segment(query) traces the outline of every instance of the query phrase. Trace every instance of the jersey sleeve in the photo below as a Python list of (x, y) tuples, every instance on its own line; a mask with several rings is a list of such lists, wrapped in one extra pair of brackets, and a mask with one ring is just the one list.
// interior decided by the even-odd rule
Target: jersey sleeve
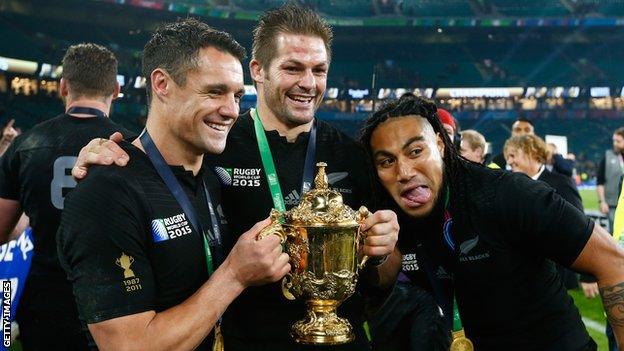
[(136, 193), (126, 181), (99, 173), (94, 169), (88, 178), (78, 185), (66, 199), (60, 227), (57, 236), (59, 259), (72, 285), (81, 319), (89, 323), (96, 323), (102, 321), (155, 309), (155, 285), (152, 271), (146, 248), (144, 216)]
[(570, 266), (575, 260), (585, 246), (593, 230), (594, 223), (581, 211), (566, 201), (550, 187), (544, 183), (535, 181), (523, 175), (517, 174), (509, 174), (498, 187), (496, 198), (496, 212), (494, 220), (498, 221), (499, 233), (503, 240), (520, 250), (523, 250), (529, 254), (535, 254), (549, 258), (565, 266)]
[(5, 153), (0, 159), (0, 198), (14, 200), (19, 200), (20, 193), (19, 174), (20, 165), (19, 156), (17, 152), (18, 146), (21, 142), (23, 136), (19, 136), (9, 147)]

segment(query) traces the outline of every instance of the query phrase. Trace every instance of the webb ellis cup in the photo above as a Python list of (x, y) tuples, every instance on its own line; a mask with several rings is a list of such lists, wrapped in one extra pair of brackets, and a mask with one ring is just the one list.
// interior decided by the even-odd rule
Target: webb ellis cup
[(357, 212), (344, 204), (340, 193), (329, 188), (325, 171), (326, 163), (317, 163), (318, 170), (315, 179), (315, 188), (303, 194), (300, 204), (291, 210), (281, 213), (275, 210), (271, 211), (272, 224), (261, 231), (259, 239), (274, 233), (280, 237), (290, 258), (291, 270), (282, 280), (282, 291), (287, 299), (304, 299), (307, 305), (307, 318), (296, 322), (292, 327), (291, 335), (298, 343), (330, 345), (351, 342), (354, 337), (352, 326), (346, 319), (337, 316), (336, 311), (339, 304), (354, 293), (357, 281), (358, 266), (362, 267), (367, 257), (363, 257), (362, 262), (358, 265), (358, 248), (360, 240), (360, 224), (368, 215), (368, 210), (363, 206)]

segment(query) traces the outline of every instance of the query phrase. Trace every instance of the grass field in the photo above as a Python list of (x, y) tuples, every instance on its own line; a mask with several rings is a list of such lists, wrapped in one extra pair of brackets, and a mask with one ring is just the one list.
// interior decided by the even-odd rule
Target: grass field
[(579, 190), (583, 203), (584, 209), (587, 210), (598, 210), (598, 199), (596, 191), (592, 189), (593, 190)]

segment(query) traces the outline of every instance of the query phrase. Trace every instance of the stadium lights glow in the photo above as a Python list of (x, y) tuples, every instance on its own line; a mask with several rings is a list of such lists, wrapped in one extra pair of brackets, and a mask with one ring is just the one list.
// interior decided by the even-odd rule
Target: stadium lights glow
[(436, 93), (436, 98), (446, 98), (450, 97), (455, 98), (460, 98), (481, 97), (486, 98), (509, 97), (521, 96), (524, 91), (523, 87), (488, 87), (484, 88), (439, 88)]
[(369, 89), (350, 89), (349, 88), (348, 93), (352, 98), (357, 99), (361, 99), (368, 95), (369, 95)]
[(14, 72), (26, 74), (30, 74), (31, 75), (36, 73), (38, 65), (37, 62), (8, 58), (4, 57), (0, 57), (0, 70), (11, 72)]
[[(125, 84), (125, 77), (122, 75), (117, 75), (116, 78), (118, 83), (122, 88)], [(123, 97), (123, 94), (120, 93), (119, 97)]]
[(610, 97), (610, 88), (608, 87), (591, 87), (590, 90), (590, 96), (596, 98), (606, 97)]

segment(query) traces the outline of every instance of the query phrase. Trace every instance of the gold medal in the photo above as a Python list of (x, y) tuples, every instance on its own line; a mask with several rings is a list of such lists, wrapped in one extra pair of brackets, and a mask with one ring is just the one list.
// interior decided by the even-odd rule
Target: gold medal
[(465, 335), (465, 334), (462, 328), (461, 330), (452, 332), (452, 342), (450, 347), (450, 351), (474, 351), (474, 347), (472, 343)]
[(215, 326), (215, 333), (212, 351), (224, 351), (224, 342), (220, 327), (220, 322), (217, 322)]

